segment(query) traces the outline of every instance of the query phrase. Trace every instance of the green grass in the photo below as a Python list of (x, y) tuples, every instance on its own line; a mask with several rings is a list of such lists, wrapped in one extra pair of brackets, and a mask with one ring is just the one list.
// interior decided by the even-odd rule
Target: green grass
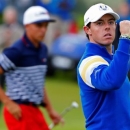
[[(52, 129), (55, 130), (85, 130), (84, 125), (84, 119), (81, 107), (80, 99), (79, 94), (79, 89), (76, 82), (70, 76), (61, 74), (60, 76), (57, 76), (57, 78), (47, 78), (46, 81), (46, 88), (50, 99), (54, 107), (59, 113), (62, 112), (63, 109), (71, 105), (72, 102), (75, 101), (79, 104), (79, 108), (73, 109), (64, 116), (65, 122), (64, 126), (60, 125), (57, 126)], [(6, 125), (4, 123), (2, 115), (0, 115), (0, 130), (7, 130)], [(45, 110), (41, 108), (47, 120), (48, 124), (52, 123), (48, 116)]]

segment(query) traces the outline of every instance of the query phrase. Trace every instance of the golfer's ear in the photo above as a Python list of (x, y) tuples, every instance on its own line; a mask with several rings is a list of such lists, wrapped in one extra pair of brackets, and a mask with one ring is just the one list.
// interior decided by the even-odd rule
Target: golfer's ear
[(86, 26), (83, 27), (85, 33), (87, 34), (91, 34), (91, 31), (90, 27)]

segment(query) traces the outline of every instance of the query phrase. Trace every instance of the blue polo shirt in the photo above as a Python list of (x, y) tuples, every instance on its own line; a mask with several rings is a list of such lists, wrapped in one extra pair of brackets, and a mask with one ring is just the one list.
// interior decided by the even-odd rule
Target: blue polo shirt
[(17, 41), (10, 47), (5, 49), (0, 56), (0, 64), (2, 68), (3, 68), (5, 72), (6, 82), (6, 88), (7, 86), (6, 92), (7, 96), (8, 96), (13, 100), (21, 100), (36, 103), (34, 104), (39, 104), (43, 101), (44, 95), (43, 96), (44, 86), (44, 80), (47, 69), (47, 48), (45, 44), (41, 43), (39, 48), (35, 48), (33, 44), (31, 42), (27, 37), (25, 34), (21, 39)]
[(80, 88), (80, 94), (82, 105), (84, 115), (86, 119), (86, 130), (130, 130), (130, 83), (128, 78), (127, 75), (129, 67), (130, 51), (130, 40), (121, 38), (119, 40), (118, 48), (115, 53), (114, 55), (110, 55), (106, 49), (106, 48), (97, 44), (91, 42), (86, 44), (86, 49), (78, 65), (77, 73), (78, 83), (78, 84)]

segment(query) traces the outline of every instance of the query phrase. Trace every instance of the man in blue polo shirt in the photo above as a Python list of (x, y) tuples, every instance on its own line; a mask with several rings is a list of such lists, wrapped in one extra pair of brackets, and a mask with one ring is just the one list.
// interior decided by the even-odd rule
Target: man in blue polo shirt
[(129, 70), (130, 50), (130, 21), (127, 20), (120, 22), (120, 31), (121, 35), (119, 41), (118, 47), (114, 55), (113, 54), (112, 42), (113, 42), (115, 37), (116, 21), (120, 18), (118, 14), (112, 10), (112, 8), (104, 4), (100, 3), (92, 6), (87, 10), (84, 16), (84, 30), (90, 41), (90, 42), (86, 44), (86, 49), (78, 65), (77, 74), (78, 80), (78, 84), (80, 88), (80, 94), (82, 105), (84, 115), (86, 119), (86, 125), (85, 123), (86, 130), (130, 130), (130, 83), (127, 74)]
[(50, 117), (54, 123), (54, 124), (58, 124), (58, 123), (63, 121), (62, 117), (55, 111), (51, 104), (49, 100), (44, 86), (45, 80), (45, 76), (47, 69), (47, 48), (45, 44), (41, 43), (44, 37), (47, 30), (48, 23), (50, 22), (54, 22), (54, 20), (50, 18), (48, 12), (45, 8), (38, 6), (33, 6), (31, 7), (25, 11), (23, 19), (23, 23), (25, 28), (25, 33), (23, 37), (17, 41), (11, 46), (8, 48), (6, 48), (0, 56), (0, 74), (5, 74), (6, 78), (6, 87), (7, 85), (6, 94), (0, 87), (0, 99), (4, 105), (4, 116), (7, 126), (9, 130), (49, 130), (48, 126), (41, 112), (38, 108), (39, 105), (44, 105)]

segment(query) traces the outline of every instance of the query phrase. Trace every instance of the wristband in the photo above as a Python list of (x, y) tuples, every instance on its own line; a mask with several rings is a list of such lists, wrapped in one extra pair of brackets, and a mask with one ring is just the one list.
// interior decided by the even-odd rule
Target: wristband
[(129, 39), (130, 41), (130, 36), (128, 35), (121, 35), (120, 38), (127, 39)]

